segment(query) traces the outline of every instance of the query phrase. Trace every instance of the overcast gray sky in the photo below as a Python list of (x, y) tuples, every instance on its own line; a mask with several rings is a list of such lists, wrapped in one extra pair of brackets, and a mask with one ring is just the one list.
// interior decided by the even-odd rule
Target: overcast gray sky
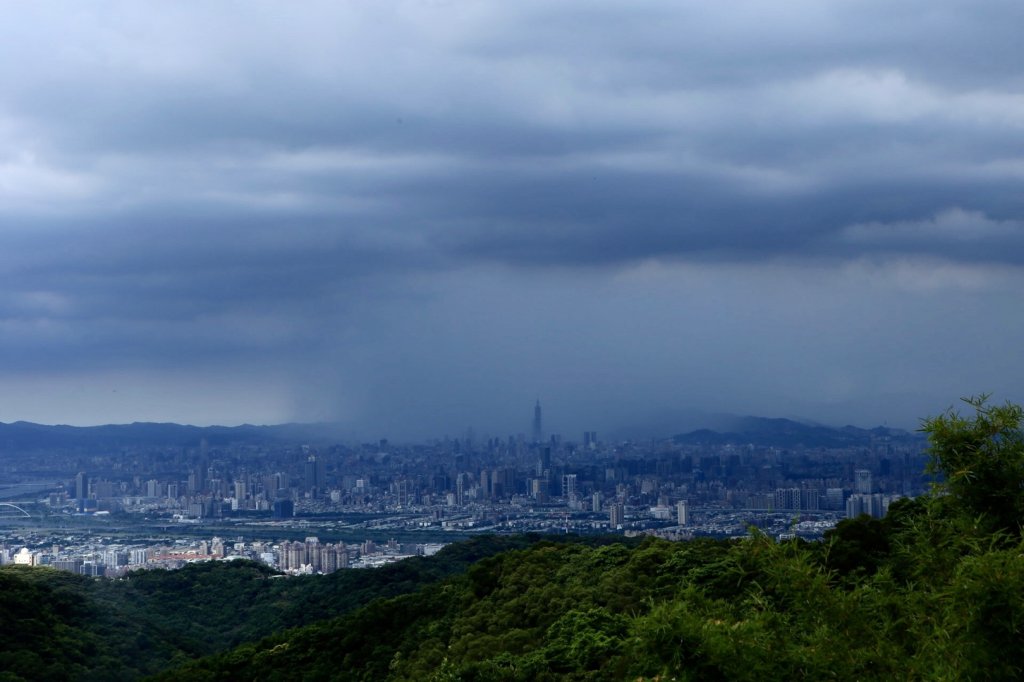
[(909, 427), (977, 391), (1017, 401), (1024, 393), (1024, 3), (1013, 1), (577, 2), (573, 1), (69, 2), (0, 2), (0, 421), (89, 424), (140, 420), (212, 424), (336, 420), (366, 438), (528, 432), (535, 398), (544, 404), (547, 428), (570, 436), (649, 423), (669, 431), (693, 411), (800, 417), (828, 423)]

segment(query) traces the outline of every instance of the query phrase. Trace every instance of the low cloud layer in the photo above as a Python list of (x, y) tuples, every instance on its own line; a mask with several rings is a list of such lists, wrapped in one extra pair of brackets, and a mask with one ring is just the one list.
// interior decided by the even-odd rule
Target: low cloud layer
[(970, 392), (1020, 395), (1024, 323), (1018, 322), (1024, 250), (1024, 98), (1019, 4), (812, 2), (777, 4), (423, 2), (381, 3), (163, 5), (34, 3), (0, 25), (0, 380), (6, 387), (0, 418), (83, 423), (153, 419), (196, 422), (333, 420), (368, 436), (416, 437), (458, 432), (469, 426), (501, 436), (527, 429), (533, 399), (542, 398), (554, 430), (615, 429), (674, 411), (734, 411), (870, 424), (888, 420), (907, 427)]

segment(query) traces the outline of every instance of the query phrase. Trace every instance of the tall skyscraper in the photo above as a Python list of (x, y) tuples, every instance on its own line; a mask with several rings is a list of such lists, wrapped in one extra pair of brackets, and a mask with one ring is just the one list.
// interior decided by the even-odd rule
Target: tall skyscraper
[(546, 477), (550, 471), (551, 467), (551, 447), (542, 447), (539, 459), (538, 460), (536, 473), (537, 477)]
[(306, 489), (313, 492), (322, 492), (326, 486), (325, 462), (314, 454), (310, 454), (305, 465), (305, 475), (304, 480)]
[(273, 501), (272, 512), (272, 518), (277, 519), (286, 519), (294, 516), (294, 504), (291, 500), (285, 499), (277, 499)]
[(85, 472), (80, 472), (75, 476), (76, 499), (81, 500), (88, 498), (89, 494), (89, 478)]
[(538, 399), (535, 405), (532, 430), (533, 440), (534, 443), (540, 443), (543, 437), (542, 426), (542, 418), (541, 407)]
[(190, 495), (201, 493), (204, 489), (203, 471), (202, 468), (196, 468), (189, 472), (187, 488)]
[(575, 496), (576, 490), (577, 474), (566, 474), (562, 476), (562, 497), (568, 499)]
[(620, 503), (614, 503), (609, 508), (609, 520), (610, 528), (614, 530), (620, 527), (624, 524), (624, 505)]
[(687, 526), (689, 521), (688, 506), (688, 500), (682, 500), (677, 503), (677, 520), (679, 526)]

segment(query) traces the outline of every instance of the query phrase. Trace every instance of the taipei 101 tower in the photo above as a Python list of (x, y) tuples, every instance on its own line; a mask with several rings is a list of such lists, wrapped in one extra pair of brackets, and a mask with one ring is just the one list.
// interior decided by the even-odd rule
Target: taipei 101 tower
[(541, 407), (538, 398), (534, 410), (533, 425), (532, 429), (533, 441), (535, 443), (540, 443), (542, 440), (542, 424)]

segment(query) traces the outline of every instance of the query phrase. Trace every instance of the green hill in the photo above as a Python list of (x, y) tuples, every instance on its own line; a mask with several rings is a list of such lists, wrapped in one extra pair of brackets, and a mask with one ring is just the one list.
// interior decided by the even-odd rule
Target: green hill
[(479, 559), (536, 542), (537, 538), (521, 537), (485, 537), (451, 545), (432, 558), (413, 558), (375, 570), (343, 571), (324, 576), (275, 579), (275, 573), (264, 565), (245, 561), (198, 563), (176, 571), (155, 570), (132, 573), (124, 580), (99, 580), (42, 567), (0, 566), (0, 680), (97, 680), (135, 679), (281, 631), (343, 614), (379, 598), (405, 594), (463, 571)]
[(778, 543), (759, 535), (740, 542), (705, 540), (677, 544), (651, 539), (635, 547), (539, 544), (483, 560), (463, 574), (399, 597), (377, 601), (341, 617), (279, 634), (165, 674), (159, 679), (366, 680), (723, 679), (1017, 679), (1022, 665), (1021, 625), (1024, 621), (1024, 566), (1019, 539), (972, 536), (970, 527), (935, 517), (926, 504), (910, 502), (901, 505), (885, 523), (864, 517), (842, 523), (824, 544)]
[(727, 680), (823, 679), (1012, 680), (1024, 675), (1024, 442), (1022, 409), (1012, 405), (993, 407), (978, 399), (970, 418), (951, 412), (924, 423), (931, 440), (932, 471), (942, 482), (930, 496), (895, 503), (884, 520), (862, 517), (841, 522), (821, 543), (777, 542), (756, 533), (741, 541), (698, 540), (684, 543), (494, 537), (451, 546), (436, 557), (410, 560), (374, 571), (345, 571), (322, 577), (282, 579), (256, 563), (209, 563), (174, 572), (146, 572), (122, 581), (98, 581), (44, 569), (5, 567), (0, 574), (0, 679), (133, 679), (150, 674), (161, 680), (609, 680), (632, 679)]
[(863, 517), (842, 522), (822, 543), (776, 542), (758, 534), (739, 542), (705, 540), (683, 543), (649, 540), (635, 547), (540, 544), (481, 560), (467, 572), (400, 597), (377, 601), (347, 615), (268, 638), (165, 674), (159, 679), (358, 680), (608, 680), (631, 679), (731, 680), (819, 679), (1019, 679), (1024, 671), (1024, 566), (1021, 524), (1024, 519), (1024, 440), (1019, 406), (990, 407), (978, 399), (972, 419), (950, 412), (924, 424), (931, 438), (932, 470), (945, 482), (929, 497), (895, 504), (884, 521)]

